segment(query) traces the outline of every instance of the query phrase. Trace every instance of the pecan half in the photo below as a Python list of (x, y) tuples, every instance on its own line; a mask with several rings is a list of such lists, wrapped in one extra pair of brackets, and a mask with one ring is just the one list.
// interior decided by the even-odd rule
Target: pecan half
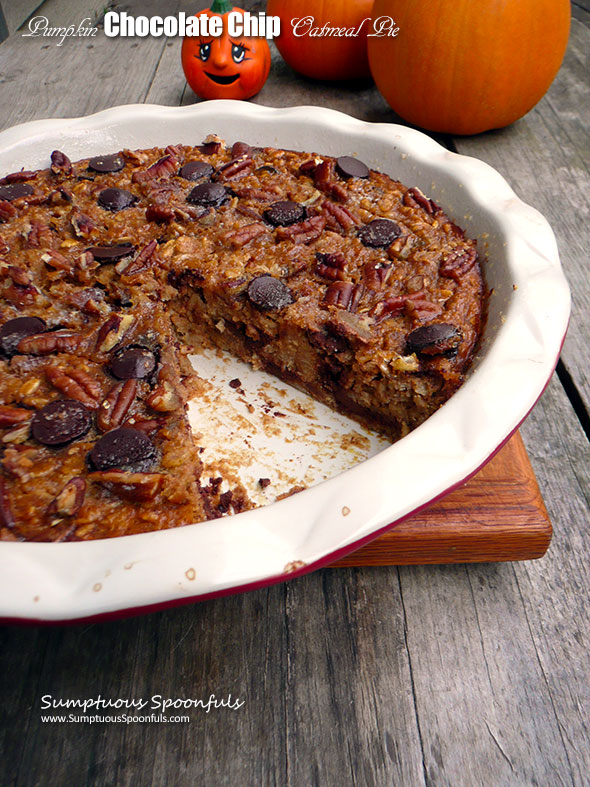
[(144, 271), (151, 267), (157, 259), (157, 250), (158, 244), (155, 239), (140, 250), (135, 258), (131, 260), (127, 259), (123, 260), (115, 266), (118, 273), (127, 276), (132, 276)]
[(406, 301), (406, 296), (394, 296), (377, 303), (369, 312), (369, 316), (374, 318), (375, 322), (379, 322), (389, 316), (396, 316), (404, 312)]
[(87, 485), (85, 480), (80, 477), (75, 477), (70, 479), (49, 506), (46, 512), (51, 516), (71, 517), (76, 515), (82, 507), (86, 492)]
[(344, 280), (345, 276), (344, 271), (346, 264), (346, 259), (343, 254), (339, 252), (335, 253), (323, 253), (319, 252), (315, 254), (317, 263), (315, 270), (317, 274), (332, 281), (339, 280)]
[(202, 143), (201, 148), (202, 152), (208, 155), (213, 155), (219, 153), (223, 146), (223, 141), (220, 137), (215, 134), (209, 134)]
[(442, 308), (439, 304), (429, 300), (419, 293), (406, 297), (405, 309), (406, 313), (414, 320), (421, 321), (434, 318), (442, 313)]
[(160, 489), (165, 475), (158, 473), (139, 473), (115, 470), (91, 472), (89, 478), (105, 487), (111, 492), (126, 499), (146, 501), (155, 497)]
[(330, 305), (337, 306), (351, 312), (355, 311), (361, 298), (363, 289), (361, 285), (353, 285), (352, 283), (344, 281), (335, 281), (328, 287), (323, 300), (324, 305)]
[(322, 216), (315, 216), (302, 222), (283, 227), (283, 226), (277, 228), (276, 233), (277, 241), (290, 240), (294, 243), (299, 244), (307, 244), (314, 240), (320, 236), (326, 224), (326, 219)]
[(30, 423), (26, 423), (15, 426), (3, 435), (2, 440), (2, 444), (20, 444), (25, 442), (30, 436)]
[(440, 210), (439, 206), (430, 199), (425, 196), (416, 186), (408, 189), (403, 195), (402, 202), (404, 206), (413, 207), (419, 206), (430, 215), (433, 215)]
[(52, 250), (46, 252), (41, 256), (41, 260), (46, 264), (52, 268), (58, 270), (71, 274), (74, 272), (74, 264), (59, 252)]
[(119, 383), (112, 387), (101, 404), (97, 416), (97, 425), (100, 431), (105, 432), (120, 426), (123, 422), (136, 397), (137, 385), (137, 379), (130, 379), (123, 382)]
[(393, 269), (391, 265), (382, 263), (368, 262), (363, 269), (363, 282), (366, 288), (376, 292), (383, 289)]
[(51, 164), (50, 168), (52, 173), (56, 175), (60, 174), (65, 175), (70, 175), (72, 172), (72, 163), (66, 154), (58, 150), (54, 150), (51, 154)]
[(23, 354), (40, 355), (45, 355), (57, 352), (72, 352), (78, 348), (84, 338), (82, 334), (74, 333), (67, 329), (51, 331), (40, 334), (36, 334), (23, 338), (17, 346), (18, 352)]
[(235, 193), (241, 198), (248, 199), (252, 199), (257, 201), (270, 202), (276, 201), (277, 196), (281, 196), (281, 189), (277, 186), (269, 186), (263, 189), (260, 188), (246, 187), (239, 189), (236, 188)]
[(331, 160), (324, 160), (316, 166), (313, 172), (313, 176), (315, 187), (319, 190), (343, 202), (347, 201), (348, 195), (344, 186), (338, 182), (335, 176), (335, 162)]
[(326, 200), (322, 204), (322, 210), (332, 228), (339, 229), (346, 231), (356, 226), (359, 226), (361, 222), (347, 208)]
[(76, 267), (75, 274), (76, 278), (80, 283), (85, 284), (91, 283), (93, 278), (91, 273), (99, 267), (99, 263), (95, 259), (91, 251), (85, 251), (78, 256), (75, 267)]
[(49, 382), (69, 398), (77, 400), (92, 409), (97, 408), (101, 390), (99, 383), (86, 372), (81, 369), (72, 369), (64, 370), (63, 368), (55, 366), (50, 366), (45, 369), (45, 374)]
[(175, 157), (181, 164), (184, 160), (185, 156), (184, 147), (180, 144), (175, 145), (170, 145), (166, 146), (165, 150), (165, 154)]
[(11, 427), (29, 420), (32, 416), (32, 412), (22, 408), (5, 405), (0, 405), (0, 427)]
[(228, 180), (246, 172), (254, 166), (254, 162), (251, 158), (245, 157), (239, 157), (241, 158), (236, 158), (221, 166), (214, 175), (213, 179), (217, 181), (222, 180)]
[(9, 201), (5, 200), (0, 200), (0, 222), (7, 222), (13, 218), (18, 214), (17, 208)]
[(121, 315), (114, 313), (107, 320), (99, 329), (97, 337), (96, 348), (99, 352), (106, 353), (110, 352), (119, 343), (135, 321), (134, 315)]
[(171, 412), (178, 409), (182, 406), (182, 401), (179, 394), (175, 389), (171, 383), (167, 381), (163, 381), (157, 387), (145, 400), (149, 407), (158, 412)]
[(38, 221), (32, 221), (30, 230), (27, 234), (26, 245), (32, 248), (51, 247), (53, 240), (53, 234), (48, 224)]
[(88, 238), (96, 228), (95, 222), (88, 216), (78, 211), (76, 211), (71, 218), (71, 224), (77, 237), (82, 238)]
[(0, 179), (0, 185), (6, 185), (26, 181), (31, 179), (35, 177), (37, 173), (34, 171), (21, 170), (16, 172), (9, 174)]
[(175, 217), (175, 213), (173, 209), (167, 206), (154, 204), (147, 207), (146, 210), (146, 220), (151, 222), (160, 223), (170, 223)]
[(143, 171), (135, 171), (132, 176), (132, 181), (138, 183), (146, 182), (151, 180), (169, 177), (177, 172), (179, 166), (179, 162), (174, 156), (167, 154)]
[(240, 248), (267, 232), (267, 228), (260, 223), (253, 223), (241, 227), (238, 229), (224, 234), (224, 239), (228, 244), (234, 248)]
[(439, 267), (439, 275), (451, 278), (458, 282), (474, 265), (477, 259), (477, 252), (475, 248), (471, 247), (466, 249), (457, 249), (450, 253), (441, 263)]

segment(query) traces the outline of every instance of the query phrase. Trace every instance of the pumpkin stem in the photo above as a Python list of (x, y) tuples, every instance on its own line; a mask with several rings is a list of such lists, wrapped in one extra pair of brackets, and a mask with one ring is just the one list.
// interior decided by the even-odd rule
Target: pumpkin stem
[(223, 15), (230, 12), (233, 8), (233, 4), (227, 0), (213, 0), (210, 10), (213, 13)]

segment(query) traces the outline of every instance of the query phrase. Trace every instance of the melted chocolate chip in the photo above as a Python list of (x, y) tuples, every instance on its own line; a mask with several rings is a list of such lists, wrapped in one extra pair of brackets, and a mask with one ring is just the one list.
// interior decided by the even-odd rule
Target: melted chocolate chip
[(45, 406), (34, 415), (31, 425), (31, 432), (34, 439), (44, 445), (57, 446), (66, 444), (86, 434), (90, 429), (92, 420), (90, 411), (80, 402), (72, 400), (58, 400)]
[(292, 201), (279, 201), (272, 204), (264, 213), (265, 219), (275, 226), (288, 226), (303, 221), (306, 217), (306, 210), (304, 206)]
[(369, 169), (363, 162), (356, 158), (349, 156), (341, 156), (336, 161), (336, 169), (341, 176), (345, 178), (368, 178), (369, 174)]
[(120, 154), (110, 154), (112, 155), (98, 156), (90, 159), (88, 166), (88, 169), (101, 173), (117, 172), (123, 169), (126, 163)]
[(116, 261), (130, 255), (135, 251), (135, 247), (130, 244), (119, 244), (121, 245), (107, 246), (96, 246), (88, 248), (87, 251), (91, 252), (95, 260), (99, 262), (111, 262)]
[(24, 183), (14, 183), (0, 186), (0, 200), (12, 201), (22, 197), (30, 196), (35, 192), (31, 185)]
[(248, 297), (251, 303), (264, 310), (271, 311), (277, 311), (294, 302), (290, 289), (280, 280), (275, 278), (268, 274), (264, 274), (252, 280), (249, 285), (247, 291)]
[(109, 367), (111, 374), (118, 379), (122, 380), (133, 379), (142, 379), (147, 377), (155, 370), (157, 362), (155, 354), (148, 348), (134, 345), (122, 349), (116, 354)]
[(17, 353), (17, 346), (22, 339), (29, 336), (44, 332), (46, 325), (42, 319), (37, 317), (20, 317), (7, 321), (0, 329), (0, 353), (9, 357)]
[(192, 204), (210, 207), (218, 207), (224, 202), (228, 195), (226, 188), (218, 183), (205, 182), (194, 187), (188, 195), (187, 201)]
[(445, 323), (433, 323), (431, 324), (417, 328), (408, 335), (406, 341), (406, 352), (427, 355), (445, 355), (455, 353), (461, 340), (461, 334), (457, 327), (451, 324)]
[(362, 227), (359, 231), (358, 236), (363, 245), (373, 248), (387, 248), (401, 233), (401, 229), (397, 223), (388, 219), (376, 219)]
[(120, 427), (109, 432), (99, 439), (89, 454), (89, 462), (92, 468), (101, 471), (108, 470), (113, 468), (122, 469), (133, 472), (142, 472), (149, 468), (155, 461), (157, 457), (156, 447), (147, 435), (140, 430), (127, 427)]
[(214, 171), (214, 168), (209, 163), (198, 160), (188, 162), (182, 166), (178, 174), (183, 178), (189, 181), (197, 181), (203, 178), (210, 178)]
[(136, 203), (138, 199), (135, 195), (125, 190), (116, 188), (108, 188), (101, 191), (98, 197), (98, 204), (105, 209), (114, 212), (130, 207)]

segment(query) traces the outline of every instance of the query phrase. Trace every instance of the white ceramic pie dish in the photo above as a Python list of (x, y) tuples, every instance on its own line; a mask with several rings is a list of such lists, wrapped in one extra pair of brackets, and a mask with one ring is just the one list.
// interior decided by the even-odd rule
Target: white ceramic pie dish
[(324, 565), (352, 550), (468, 478), (510, 437), (540, 396), (555, 367), (568, 322), (570, 303), (568, 287), (560, 266), (554, 235), (543, 216), (519, 200), (498, 172), (478, 160), (450, 153), (421, 132), (400, 126), (362, 122), (340, 113), (315, 107), (273, 109), (236, 101), (215, 101), (182, 108), (141, 105), (120, 106), (85, 118), (34, 121), (0, 133), (0, 173), (48, 166), (50, 152), (57, 147), (74, 159), (118, 150), (176, 143), (196, 144), (212, 131), (229, 140), (341, 155), (351, 153), (408, 185), (417, 185), (477, 240), (486, 258), (485, 275), (492, 292), (484, 340), (464, 385), (434, 416), (401, 441), (334, 478), (277, 503), (220, 520), (137, 536), (82, 543), (0, 543), (0, 618), (39, 621), (63, 621), (165, 606), (269, 584)]

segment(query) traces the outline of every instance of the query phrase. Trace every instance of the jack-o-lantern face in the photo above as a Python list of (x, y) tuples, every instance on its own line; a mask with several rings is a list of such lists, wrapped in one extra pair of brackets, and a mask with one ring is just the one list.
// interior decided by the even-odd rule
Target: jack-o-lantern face
[[(184, 39), (182, 46), (182, 66), (188, 83), (194, 92), (203, 99), (248, 99), (258, 92), (266, 81), (270, 68), (270, 52), (267, 41), (263, 38), (250, 38), (244, 37), (237, 40), (229, 37), (227, 33), (227, 12), (221, 16), (224, 21), (222, 34), (216, 38), (207, 39), (194, 37)], [(238, 8), (231, 8), (234, 12), (242, 10)], [(208, 15), (214, 15), (208, 10)]]

